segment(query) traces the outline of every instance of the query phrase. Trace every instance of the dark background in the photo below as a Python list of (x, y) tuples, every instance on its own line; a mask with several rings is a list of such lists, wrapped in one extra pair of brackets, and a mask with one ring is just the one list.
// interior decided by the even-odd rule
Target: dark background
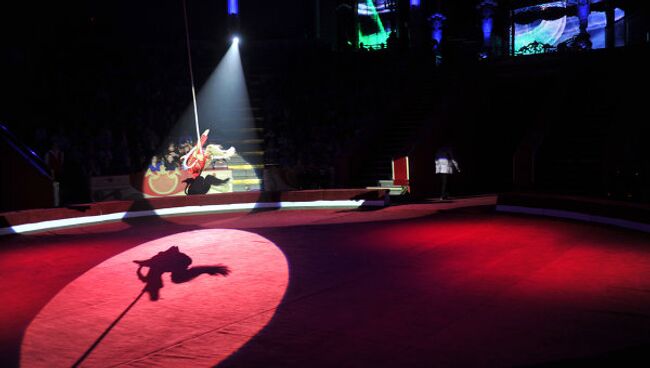
[[(535, 184), (524, 189), (648, 202), (649, 196), (646, 103), (648, 48), (643, 27), (633, 29), (635, 43), (618, 50), (599, 50), (579, 55), (541, 55), (514, 59), (504, 55), (481, 63), (476, 59), (480, 37), (479, 17), (473, 1), (441, 2), (440, 9), (446, 16), (443, 47), (445, 64), (437, 69), (427, 47), (366, 54), (336, 51), (336, 1), (240, 1), (243, 64), (253, 104), (265, 130), (266, 162), (284, 166), (297, 188), (324, 188), (375, 185), (377, 179), (389, 179), (391, 155), (410, 153), (415, 160), (413, 184), (422, 196), (434, 195), (437, 187), (432, 174), (432, 156), (440, 145), (454, 144), (465, 171), (453, 184), (458, 195), (520, 189), (513, 182), (513, 158), (536, 133), (543, 136), (534, 164)], [(93, 176), (129, 174), (145, 168), (148, 158), (164, 146), (181, 113), (191, 103), (182, 8), (182, 1), (117, 1), (28, 2), (5, 5), (0, 17), (2, 52), (0, 56), (1, 102), (0, 121), (43, 156), (52, 140), (63, 140), (66, 155), (68, 202), (89, 201), (88, 179)], [(229, 41), (226, 1), (188, 0), (187, 5), (197, 86), (201, 86), (225, 52)], [(633, 6), (626, 13), (643, 25), (648, 13), (643, 7)], [(387, 151), (386, 144), (401, 129), (412, 135)], [(422, 1), (425, 15), (438, 9), (438, 3)], [(503, 34), (505, 24), (501, 17), (494, 32)]]

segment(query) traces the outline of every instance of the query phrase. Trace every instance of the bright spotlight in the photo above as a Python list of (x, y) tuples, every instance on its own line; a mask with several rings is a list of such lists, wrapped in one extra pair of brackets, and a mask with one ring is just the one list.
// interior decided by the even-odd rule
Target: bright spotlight
[(235, 36), (232, 40), (233, 44), (238, 45), (240, 40), (239, 37)]

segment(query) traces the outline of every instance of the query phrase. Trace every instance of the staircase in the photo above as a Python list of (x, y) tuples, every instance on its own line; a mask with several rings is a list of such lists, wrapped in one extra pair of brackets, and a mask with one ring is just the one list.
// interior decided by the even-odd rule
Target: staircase
[(259, 191), (264, 189), (263, 181), (264, 159), (264, 121), (263, 112), (261, 107), (262, 103), (260, 87), (263, 76), (262, 72), (255, 71), (245, 74), (250, 102), (250, 109), (246, 112), (253, 116), (251, 127), (251, 121), (229, 121), (223, 125), (227, 128), (216, 129), (217, 136), (222, 137), (220, 143), (224, 148), (235, 147), (237, 154), (228, 161), (228, 169), (232, 171), (232, 192)]
[(569, 117), (575, 121), (564, 120), (564, 124), (558, 123), (551, 125), (549, 132), (540, 149), (537, 159), (538, 163), (536, 173), (537, 183), (540, 189), (549, 191), (580, 195), (602, 195), (604, 191), (604, 159), (605, 147), (608, 137), (608, 124), (611, 112), (605, 104), (592, 103), (584, 109), (584, 113), (579, 116)]
[[(399, 110), (395, 112), (391, 123), (387, 124), (371, 148), (372, 153), (355, 178), (355, 184), (362, 186), (377, 186), (389, 188), (393, 186), (391, 179), (392, 175), (391, 160), (398, 155), (407, 155), (423, 125), (427, 123), (437, 97), (437, 86), (438, 80), (431, 64), (430, 69), (420, 74), (415, 86), (410, 86), (407, 92), (403, 94)], [(410, 91), (419, 91), (416, 94)]]
[(263, 171), (264, 167), (263, 156), (263, 139), (259, 138), (263, 133), (263, 128), (258, 127), (252, 128), (235, 128), (224, 130), (218, 130), (218, 135), (224, 138), (221, 144), (224, 148), (235, 147), (238, 153), (228, 160), (228, 169), (232, 171), (232, 191), (237, 192), (263, 190)]

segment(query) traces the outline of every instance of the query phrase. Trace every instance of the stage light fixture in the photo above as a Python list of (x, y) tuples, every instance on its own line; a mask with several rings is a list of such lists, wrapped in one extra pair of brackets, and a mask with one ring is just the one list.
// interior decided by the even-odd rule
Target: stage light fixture
[(238, 36), (234, 36), (232, 39), (232, 43), (236, 45), (238, 45), (240, 41), (240, 38)]

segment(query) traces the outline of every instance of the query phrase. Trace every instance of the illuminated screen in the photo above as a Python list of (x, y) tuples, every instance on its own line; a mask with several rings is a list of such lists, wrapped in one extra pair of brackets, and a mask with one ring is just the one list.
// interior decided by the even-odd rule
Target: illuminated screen
[(389, 36), (392, 30), (391, 20), (394, 14), (394, 10), (393, 6), (397, 2), (393, 0), (359, 0), (358, 5), (359, 35), (359, 44), (363, 43), (365, 47), (379, 48), (386, 45)]
[[(569, 15), (564, 15), (551, 20), (546, 20), (541, 17), (526, 24), (522, 24), (515, 21), (515, 32), (514, 47), (516, 54), (521, 54), (520, 50), (524, 47), (536, 42), (556, 47), (560, 44), (579, 34), (579, 20), (577, 16)], [(606, 36), (605, 30), (606, 24), (606, 13), (599, 11), (593, 11), (589, 14), (587, 30), (589, 34), (593, 49), (605, 48)], [(515, 10), (515, 17), (527, 13), (540, 13), (551, 10), (558, 12), (563, 12), (567, 10), (565, 1), (557, 1), (531, 7), (521, 8)], [(625, 17), (625, 12), (617, 7), (615, 10), (615, 21), (617, 22)], [(620, 46), (623, 40), (617, 39), (616, 46)], [(623, 32), (615, 32), (620, 35)]]

